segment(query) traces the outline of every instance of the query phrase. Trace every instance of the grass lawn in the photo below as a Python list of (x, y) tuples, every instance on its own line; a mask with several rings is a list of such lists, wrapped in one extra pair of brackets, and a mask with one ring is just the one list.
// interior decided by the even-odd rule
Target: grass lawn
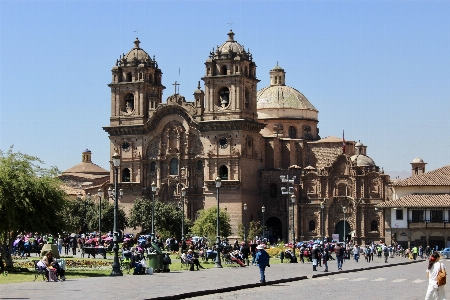
[[(66, 273), (67, 278), (82, 278), (93, 277), (108, 276), (111, 274), (113, 259), (99, 259), (101, 258), (93, 259), (84, 259), (69, 257), (63, 257), (66, 261), (67, 268)], [(33, 257), (26, 260), (19, 260), (14, 262), (15, 267), (21, 267), (28, 268), (31, 272), (10, 272), (6, 275), (4, 274), (0, 274), (0, 284), (16, 283), (25, 282), (30, 282), (34, 280), (34, 268), (32, 260), (40, 258), (37, 257)], [(176, 259), (177, 255), (170, 255), (172, 263), (169, 267), (171, 271), (187, 271), (190, 269), (184, 265), (182, 268), (180, 259)], [(206, 269), (214, 268), (215, 262), (210, 260), (207, 262), (200, 259), (200, 264)], [(238, 264), (226, 264), (222, 260), (222, 267), (238, 267)], [(275, 264), (280, 263), (279, 259), (271, 259), (271, 264)], [(38, 276), (37, 281), (42, 280), (42, 276)], [(133, 270), (131, 270), (130, 275), (132, 274)], [(124, 275), (129, 276), (125, 272)]]

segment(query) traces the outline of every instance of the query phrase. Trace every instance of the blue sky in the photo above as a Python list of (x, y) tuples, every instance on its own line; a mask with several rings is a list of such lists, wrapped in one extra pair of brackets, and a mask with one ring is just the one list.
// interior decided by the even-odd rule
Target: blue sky
[(6, 150), (13, 144), (15, 150), (39, 157), (48, 165), (64, 170), (81, 162), (81, 152), (88, 147), (93, 153), (93, 161), (104, 168), (109, 169), (109, 139), (102, 126), (109, 126), (111, 69), (120, 55), (130, 50), (137, 35), (144, 50), (156, 59), (163, 73), (164, 99), (173, 94), (173, 81), (181, 83), (179, 92), (191, 101), (198, 82), (205, 72), (204, 63), (211, 49), (224, 42), (231, 25), (238, 42), (249, 48), (257, 65), (258, 90), (269, 84), (269, 70), (279, 63), (286, 71), (286, 84), (302, 92), (319, 111), (320, 136), (341, 136), (344, 129), (346, 140), (359, 140), (368, 147), (367, 154), (387, 172), (410, 171), (410, 163), (416, 156), (428, 163), (427, 170), (432, 170), (449, 164), (450, 152), (450, 1), (113, 1), (1, 1), (0, 5), (0, 150)]

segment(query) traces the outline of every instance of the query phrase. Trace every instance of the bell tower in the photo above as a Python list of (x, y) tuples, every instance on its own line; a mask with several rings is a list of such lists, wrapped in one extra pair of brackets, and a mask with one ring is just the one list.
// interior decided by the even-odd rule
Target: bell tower
[(162, 93), (165, 88), (161, 83), (162, 75), (154, 56), (151, 58), (140, 46), (140, 42), (137, 37), (134, 43), (134, 47), (126, 54), (121, 55), (112, 69), (112, 81), (108, 85), (111, 89), (111, 111), (110, 126), (127, 125), (141, 125), (145, 123), (159, 104), (162, 102)]
[(204, 120), (246, 119), (255, 120), (257, 117), (256, 97), (257, 91), (257, 84), (259, 81), (256, 77), (256, 65), (253, 61), (252, 54), (241, 45), (234, 38), (234, 33), (231, 29), (228, 35), (228, 39), (220, 46), (210, 52), (209, 57), (205, 62), (206, 68), (206, 74), (202, 79), (205, 84), (205, 101)]

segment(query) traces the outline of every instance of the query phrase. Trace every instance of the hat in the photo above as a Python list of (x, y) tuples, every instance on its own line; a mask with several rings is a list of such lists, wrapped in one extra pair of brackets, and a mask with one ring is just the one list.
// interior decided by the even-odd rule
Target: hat
[(191, 249), (189, 249), (188, 252), (193, 252), (193, 250)]
[(259, 245), (255, 248), (260, 250), (264, 249), (264, 246), (263, 245)]

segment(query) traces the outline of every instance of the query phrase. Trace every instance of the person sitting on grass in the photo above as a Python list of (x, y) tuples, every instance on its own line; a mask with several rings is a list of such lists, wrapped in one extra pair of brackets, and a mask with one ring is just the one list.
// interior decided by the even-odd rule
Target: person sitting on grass
[(192, 249), (189, 249), (187, 254), (186, 256), (187, 260), (191, 265), (191, 266), (190, 270), (194, 270), (194, 266), (196, 266), (197, 270), (199, 270), (199, 268), (203, 269), (205, 268), (201, 266), (198, 259), (194, 257)]

